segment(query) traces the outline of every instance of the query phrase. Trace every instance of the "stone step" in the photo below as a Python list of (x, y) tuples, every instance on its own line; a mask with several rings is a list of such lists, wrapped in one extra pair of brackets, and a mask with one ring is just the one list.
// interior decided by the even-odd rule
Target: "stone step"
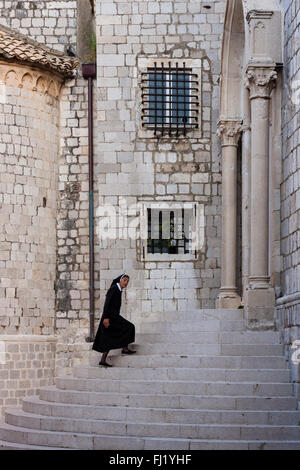
[(0, 440), (20, 444), (48, 447), (72, 448), (75, 449), (84, 449), (89, 450), (94, 448), (93, 436), (79, 433), (66, 433), (49, 431), (33, 430), (29, 428), (22, 428), (5, 423), (1, 419), (0, 424)]
[(270, 331), (255, 332), (251, 331), (228, 332), (208, 331), (196, 331), (192, 332), (184, 332), (180, 331), (165, 333), (142, 333), (136, 334), (136, 343), (140, 344), (151, 343), (182, 343), (205, 344), (203, 345), (212, 344), (229, 344), (233, 345), (237, 344), (264, 345), (278, 345), (280, 344), (278, 332)]
[(280, 335), (278, 331), (252, 331), (246, 330), (248, 331), (221, 331), (219, 334), (220, 342), (224, 344), (257, 344), (261, 345), (278, 344), (280, 345)]
[[(223, 447), (229, 449), (232, 445), (232, 449), (243, 448), (238, 445), (262, 449), (266, 449), (270, 446), (275, 446), (275, 442), (279, 442), (277, 449), (285, 448), (297, 449), (299, 443), (299, 439), (291, 440), (286, 439), (274, 440), (259, 439), (257, 433), (252, 440), (231, 440), (227, 439), (223, 441), (213, 439), (171, 438), (164, 438), (140, 436), (141, 437), (103, 435), (63, 432), (55, 432), (16, 427), (5, 423), (0, 423), (0, 439), (25, 445), (35, 445), (48, 447), (59, 446), (62, 448), (67, 448), (87, 450), (126, 450), (130, 449), (141, 450), (165, 450), (169, 449), (180, 450), (194, 450), (202, 448), (213, 449), (217, 446), (220, 450)], [(207, 426), (206, 433), (213, 432), (211, 426)], [(247, 434), (251, 434), (251, 429), (243, 431)], [(222, 425), (224, 434), (226, 435), (226, 431)], [(253, 435), (254, 433), (257, 428), (253, 428)], [(279, 434), (281, 428), (277, 428)]]
[(56, 377), (54, 386), (41, 387), (37, 396), (23, 398), (22, 409), (7, 408), (4, 420), (0, 420), (0, 449), (37, 449), (151, 450), (276, 449), (300, 449), (300, 411), (293, 384), (289, 382), (290, 374), (278, 331), (274, 329), (266, 331), (247, 330), (243, 309), (227, 310), (194, 309), (189, 311), (159, 312), (152, 314), (136, 323), (136, 342), (132, 346), (138, 353), (132, 356), (121, 355), (121, 350), (110, 351), (109, 360), (115, 367), (106, 369), (98, 366), (101, 354), (94, 351), (89, 352), (90, 366), (75, 366), (73, 376)]
[(251, 396), (291, 396), (293, 393), (293, 384), (289, 383), (267, 383), (247, 382), (215, 382), (202, 381), (158, 380), (146, 380), (112, 379), (108, 378), (92, 379), (87, 380), (83, 378), (79, 378), (68, 376), (55, 378), (55, 386), (60, 389), (85, 391), (94, 392), (155, 393), (162, 394), (186, 394), (191, 395), (195, 394), (212, 395), (240, 396), (244, 395)]
[(39, 414), (45, 416), (85, 419), (95, 419), (121, 421), (152, 422), (198, 424), (252, 424), (287, 425), (298, 425), (300, 421), (300, 410), (296, 411), (260, 411), (238, 410), (210, 410), (162, 408), (145, 408), (114, 406), (98, 406), (52, 403), (41, 400), (36, 396), (23, 398), (23, 410), (28, 413)]
[(284, 346), (280, 344), (269, 345), (257, 344), (222, 344), (221, 347), (221, 354), (226, 356), (231, 355), (236, 355), (241, 356), (245, 355), (268, 356), (277, 356), (284, 355)]
[[(300, 446), (299, 441), (277, 441), (255, 440), (251, 441), (209, 440), (186, 440), (172, 439), (172, 440), (153, 438), (149, 438), (143, 442), (143, 447), (140, 447), (139, 450), (300, 450)], [(104, 436), (102, 440), (102, 447), (100, 441), (97, 442), (97, 450), (120, 450), (120, 445), (124, 446), (123, 450), (135, 449), (135, 447), (126, 447), (126, 443), (129, 442), (131, 446), (133, 445), (133, 441), (126, 438), (122, 439)], [(46, 446), (37, 446), (0, 441), (0, 450), (73, 450), (70, 448), (58, 448)]]
[(197, 380), (205, 381), (209, 380), (214, 381), (243, 382), (280, 382), (288, 383), (290, 378), (290, 373), (288, 369), (239, 369), (232, 369), (184, 368), (167, 367), (153, 368), (131, 368), (119, 367), (107, 368), (99, 367), (76, 366), (73, 370), (73, 376), (77, 378), (97, 378), (147, 380)]
[[(185, 368), (189, 367), (200, 368), (219, 368), (242, 369), (254, 369), (258, 368), (275, 369), (287, 369), (287, 363), (284, 355), (274, 356), (235, 356), (204, 355), (154, 354), (149, 355), (137, 354), (133, 356), (117, 355), (113, 355), (109, 354), (108, 358), (108, 362), (118, 367), (131, 368), (145, 368), (170, 367)], [(90, 364), (97, 367), (102, 354), (93, 351), (90, 357)]]
[(182, 320), (194, 321), (203, 320), (244, 320), (244, 309), (188, 309), (190, 310), (170, 311), (166, 311), (152, 312), (147, 316), (143, 317), (141, 323), (157, 321), (172, 321), (176, 322)]
[(166, 321), (147, 321), (136, 324), (135, 322), (136, 330), (143, 333), (169, 333), (173, 332), (175, 333), (180, 332), (211, 331), (209, 332), (215, 331), (219, 332), (220, 331), (246, 331), (246, 325), (244, 320), (223, 320), (219, 319), (217, 320), (197, 320), (190, 322), (179, 320), (175, 322), (170, 320)]
[(297, 399), (292, 396), (253, 396), (207, 395), (203, 394), (193, 395), (184, 394), (134, 393), (96, 392), (58, 389), (54, 386), (49, 386), (40, 388), (39, 395), (40, 399), (45, 401), (63, 403), (68, 403), (98, 406), (131, 406), (135, 407), (172, 408), (179, 408), (212, 409), (216, 410), (220, 409), (235, 410), (289, 410), (293, 411), (297, 410)]
[(180, 342), (161, 342), (150, 343), (141, 342), (135, 343), (130, 347), (137, 350), (138, 354), (144, 354), (148, 355), (155, 354), (169, 354), (208, 355), (247, 355), (278, 356), (283, 355), (284, 350), (283, 345), (277, 344), (272, 345), (254, 344), (206, 344), (186, 342), (188, 343)]
[(143, 354), (150, 355), (154, 353), (157, 354), (196, 354), (221, 355), (221, 346), (218, 344), (202, 344), (170, 343), (145, 343), (143, 342), (139, 344), (135, 343), (130, 346), (131, 348), (136, 350), (139, 354)]
[(235, 441), (221, 440), (223, 441), (213, 440), (208, 441), (204, 440), (195, 440), (190, 443), (189, 450), (271, 450), (300, 450), (300, 445), (299, 441), (263, 441), (259, 440), (247, 441)]
[[(206, 440), (176, 440), (174, 445), (173, 440), (159, 439), (151, 439), (146, 440), (144, 445), (147, 446), (142, 450), (278, 450), (299, 450), (300, 446), (298, 441), (266, 441), (256, 440), (252, 441)], [(71, 448), (62, 448), (44, 447), (10, 443), (8, 442), (0, 441), (0, 450), (72, 450)], [(110, 446), (114, 445), (117, 446), (109, 449), (119, 450), (120, 443), (117, 439), (108, 440)], [(107, 443), (102, 447), (98, 446), (97, 450), (107, 450)]]
[(59, 432), (67, 432), (96, 435), (100, 434), (105, 435), (139, 437), (177, 438), (194, 439), (233, 439), (251, 440), (256, 438), (270, 440), (274, 439), (289, 440), (300, 440), (300, 426), (251, 425), (213, 424), (155, 423), (151, 422), (121, 421), (86, 419), (48, 417), (27, 413), (19, 409), (7, 411), (5, 418), (6, 423), (17, 427), (35, 430)]
[[(61, 447), (37, 446), (33, 445), (19, 444), (17, 443), (0, 440), (0, 450), (62, 450)], [(72, 450), (70, 449), (64, 449), (67, 450)]]

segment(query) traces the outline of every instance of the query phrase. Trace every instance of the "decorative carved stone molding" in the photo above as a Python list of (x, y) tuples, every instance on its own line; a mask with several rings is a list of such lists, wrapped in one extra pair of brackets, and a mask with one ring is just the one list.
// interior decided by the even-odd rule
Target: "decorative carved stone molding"
[(246, 73), (247, 79), (246, 85), (250, 92), (250, 100), (255, 98), (270, 99), (271, 91), (275, 87), (278, 76), (277, 72), (275, 71), (275, 67), (249, 66)]
[(252, 10), (248, 12), (246, 17), (248, 24), (252, 20), (266, 19), (270, 19), (273, 15), (274, 12), (272, 11), (254, 10)]
[(249, 282), (248, 289), (267, 289), (271, 287), (270, 282), (270, 276), (266, 275), (265, 276), (261, 275), (249, 275)]
[(242, 130), (242, 122), (240, 121), (222, 120), (218, 122), (217, 136), (220, 138), (222, 147), (227, 146), (236, 146), (237, 148), (238, 143)]
[(249, 26), (249, 58), (252, 60), (269, 60), (276, 63), (280, 62), (281, 54), (277, 49), (281, 48), (281, 29), (280, 16), (278, 19), (278, 12), (273, 11), (251, 10), (248, 13), (246, 18)]
[(247, 121), (243, 123), (242, 128), (242, 132), (246, 132), (251, 131), (251, 125), (250, 121)]
[(22, 88), (58, 99), (60, 95), (60, 91), (62, 86), (62, 78), (53, 74), (54, 73), (43, 72), (24, 65), (9, 63), (0, 61), (0, 82), (6, 86)]

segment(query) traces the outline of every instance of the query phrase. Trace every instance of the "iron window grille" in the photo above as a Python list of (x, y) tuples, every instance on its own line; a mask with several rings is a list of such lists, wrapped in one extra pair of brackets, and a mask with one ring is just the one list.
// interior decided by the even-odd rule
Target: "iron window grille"
[(172, 210), (168, 209), (153, 209), (147, 208), (148, 235), (147, 242), (147, 253), (156, 254), (154, 253), (167, 254), (188, 254), (192, 253), (192, 242), (191, 238), (192, 234), (192, 223), (193, 209), (176, 209)]
[(186, 135), (189, 130), (198, 129), (199, 103), (199, 90), (197, 74), (193, 73), (191, 68), (186, 68), (184, 63), (180, 66), (176, 62), (175, 67), (171, 65), (171, 61), (167, 65), (162, 62), (159, 67), (155, 61), (154, 67), (148, 67), (146, 72), (142, 73), (142, 126), (148, 129), (154, 130), (154, 135), (158, 134), (163, 135), (167, 134), (170, 136), (175, 134), (177, 137), (181, 134)]

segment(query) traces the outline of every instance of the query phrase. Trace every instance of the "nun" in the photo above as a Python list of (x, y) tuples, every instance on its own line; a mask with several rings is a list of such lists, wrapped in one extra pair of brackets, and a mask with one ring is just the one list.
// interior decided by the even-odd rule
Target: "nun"
[(117, 349), (122, 348), (122, 354), (133, 354), (137, 351), (130, 350), (127, 346), (135, 341), (135, 326), (120, 315), (122, 291), (127, 287), (129, 281), (129, 277), (127, 274), (123, 274), (113, 280), (111, 285), (107, 292), (102, 315), (100, 322), (93, 345), (92, 349), (99, 352), (103, 353), (99, 365), (106, 367), (112, 367), (112, 365), (106, 362), (107, 355), (111, 349)]

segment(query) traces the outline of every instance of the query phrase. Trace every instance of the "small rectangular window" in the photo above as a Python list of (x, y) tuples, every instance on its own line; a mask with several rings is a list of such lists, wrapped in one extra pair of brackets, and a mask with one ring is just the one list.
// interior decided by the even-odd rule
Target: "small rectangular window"
[(168, 67), (162, 62), (160, 68), (155, 61), (154, 67), (148, 67), (147, 72), (142, 74), (142, 126), (154, 130), (154, 136), (158, 133), (162, 135), (166, 134), (179, 136), (179, 134), (185, 135), (190, 130), (198, 128), (198, 108), (199, 104), (198, 99), (198, 82), (197, 75), (193, 73), (191, 68), (186, 68), (184, 63), (179, 67), (178, 63), (172, 67), (170, 61)]
[(155, 209), (147, 208), (147, 226), (148, 230), (147, 249), (147, 253), (156, 254), (154, 253), (167, 254), (188, 254), (192, 253), (191, 241), (192, 237), (192, 225), (193, 209)]
[(142, 202), (140, 217), (140, 226), (138, 248), (141, 260), (148, 261), (188, 261), (197, 259), (204, 245), (204, 230), (205, 224), (204, 209), (204, 205), (195, 202), (169, 201)]

